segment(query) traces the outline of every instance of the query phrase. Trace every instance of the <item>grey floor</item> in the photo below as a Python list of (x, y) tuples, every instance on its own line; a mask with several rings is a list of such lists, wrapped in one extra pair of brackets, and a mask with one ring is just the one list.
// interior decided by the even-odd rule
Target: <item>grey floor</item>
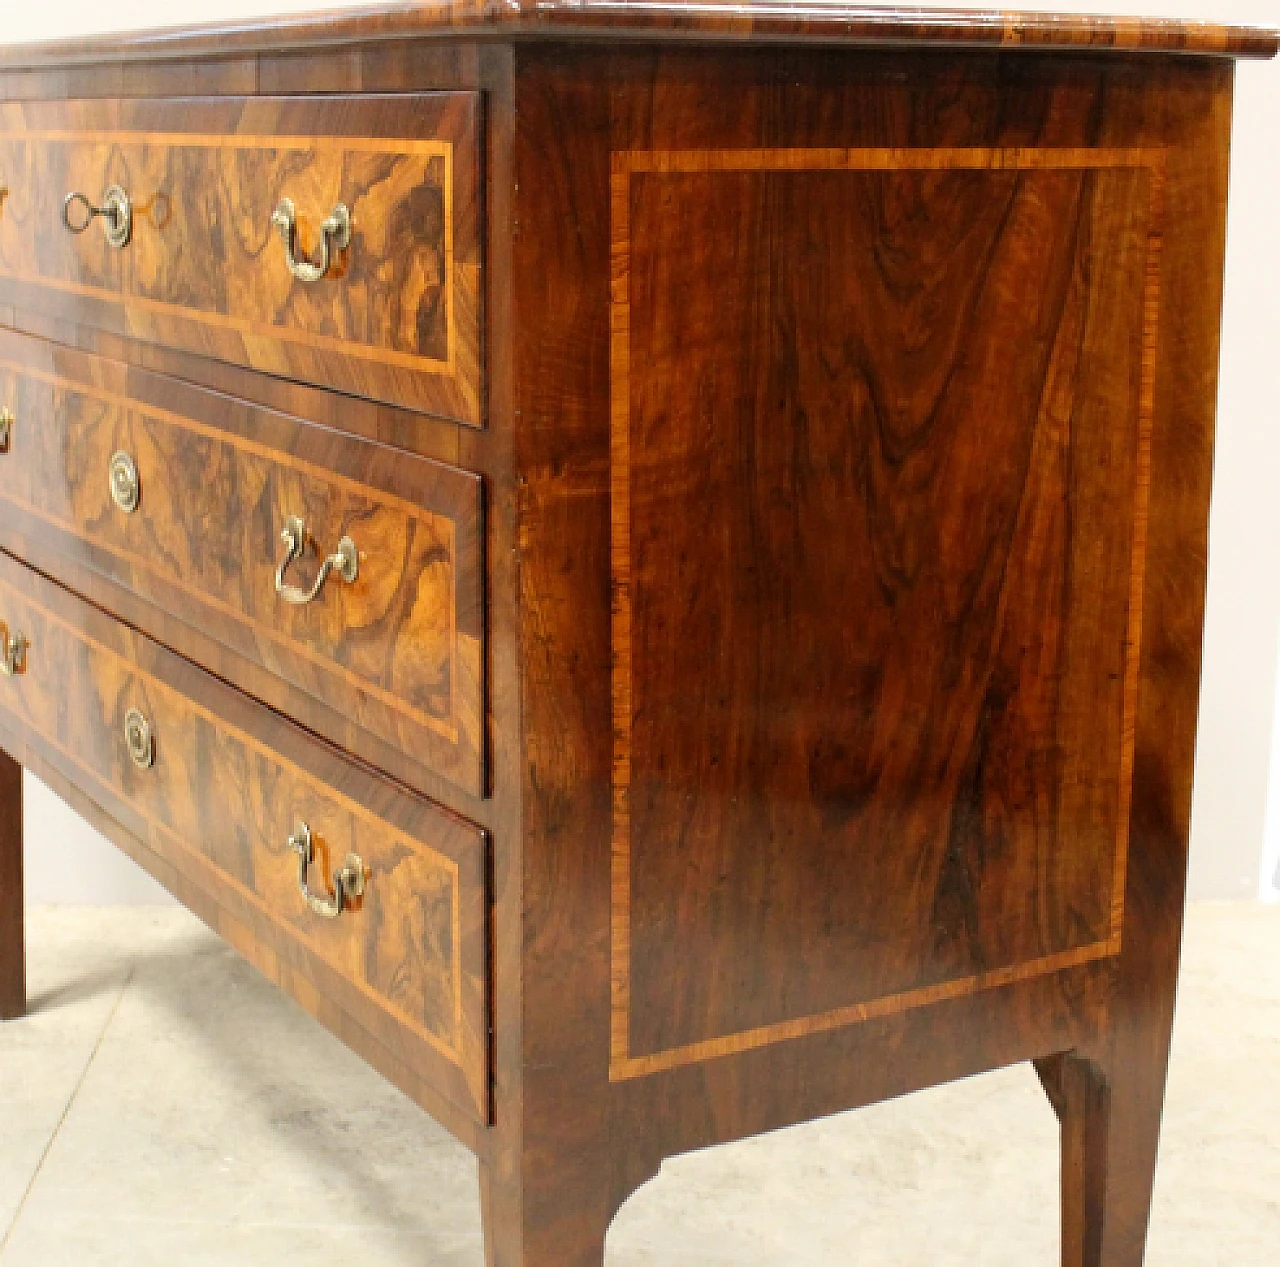
[[(295, 1267), (481, 1267), (475, 1164), (468, 1154), (195, 922), (176, 909), (36, 910), (29, 919), (31, 1016), (0, 1028), (0, 1267)], [(608, 1267), (824, 1267), (828, 1264), (905, 1267), (1052, 1267), (1057, 1261), (1057, 1127), (1030, 1071), (1019, 1068), (672, 1163), (625, 1207), (609, 1236)], [(1280, 909), (1204, 905), (1192, 909), (1149, 1267), (1274, 1267), (1280, 1260)]]

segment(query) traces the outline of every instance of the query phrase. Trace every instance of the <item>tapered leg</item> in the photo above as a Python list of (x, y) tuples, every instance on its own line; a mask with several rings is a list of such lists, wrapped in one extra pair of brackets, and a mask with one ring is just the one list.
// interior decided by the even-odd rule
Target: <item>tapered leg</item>
[(22, 849), (23, 829), (22, 767), (4, 752), (0, 750), (0, 1020), (9, 1020), (22, 1015), (26, 1007), (25, 941)]
[(549, 1165), (527, 1191), (522, 1192), (518, 1185), (485, 1166), (480, 1167), (481, 1200), (484, 1229), (486, 1267), (603, 1267), (606, 1232), (614, 1211), (602, 1183), (583, 1184), (570, 1163), (558, 1177), (556, 1167)]
[(1168, 1050), (1145, 1067), (1126, 1065), (1106, 1073), (1094, 1063), (1069, 1054), (1038, 1062), (1038, 1071), (1062, 1124), (1062, 1267), (1142, 1267), (1153, 1192)]

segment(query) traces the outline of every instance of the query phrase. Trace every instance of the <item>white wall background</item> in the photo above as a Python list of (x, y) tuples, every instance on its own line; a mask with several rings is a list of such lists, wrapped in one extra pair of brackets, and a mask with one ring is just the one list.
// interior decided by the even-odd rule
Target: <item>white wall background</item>
[[(1201, 726), (1192, 834), (1192, 891), (1194, 896), (1280, 899), (1275, 881), (1280, 862), (1280, 746), (1271, 743), (1278, 702), (1280, 643), (1280, 429), (1273, 416), (1274, 383), (1280, 355), (1280, 259), (1276, 211), (1280, 204), (1280, 64), (1241, 63), (1239, 71), (1219, 433)], [(27, 897), (34, 903), (143, 903), (168, 900), (163, 891), (40, 785), (29, 778), (27, 817)], [(42, 0), (37, 5), (6, 0), (0, 32), (5, 43), (159, 25), (308, 11), (317, 0), (187, 0), (179, 7), (166, 0)], [(1280, 0), (1145, 0), (1047, 4), (1021, 0), (1017, 8), (1128, 13), (1280, 26)]]

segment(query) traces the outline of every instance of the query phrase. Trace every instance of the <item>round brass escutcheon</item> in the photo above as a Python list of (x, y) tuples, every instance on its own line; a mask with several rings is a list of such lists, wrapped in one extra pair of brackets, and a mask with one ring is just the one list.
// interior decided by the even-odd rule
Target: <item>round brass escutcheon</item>
[(139, 769), (145, 770), (151, 768), (155, 761), (155, 743), (151, 723), (139, 709), (133, 708), (126, 713), (124, 724), (124, 732), (130, 758)]
[(112, 185), (104, 196), (104, 232), (109, 245), (118, 250), (128, 245), (131, 238), (133, 223), (133, 208), (128, 194), (118, 185)]
[(83, 192), (74, 192), (67, 195), (62, 207), (62, 220), (65, 227), (74, 234), (84, 234), (94, 219), (102, 217), (105, 236), (109, 246), (116, 249), (125, 248), (131, 239), (133, 223), (133, 209), (130, 197), (121, 186), (114, 184), (104, 193), (102, 206), (95, 206)]
[(140, 499), (140, 479), (136, 464), (131, 455), (124, 451), (118, 451), (112, 457), (109, 471), (111, 495), (116, 506), (126, 513), (132, 513), (137, 509)]

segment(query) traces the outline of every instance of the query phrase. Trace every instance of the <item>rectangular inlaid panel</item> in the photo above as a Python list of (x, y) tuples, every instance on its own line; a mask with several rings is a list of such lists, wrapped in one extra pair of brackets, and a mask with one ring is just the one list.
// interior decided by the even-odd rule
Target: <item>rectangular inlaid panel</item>
[(617, 153), (613, 173), (613, 511), (615, 776), (612, 1075), (623, 1079), (911, 1008), (1118, 953), (1122, 925), (1158, 296), (1163, 157), (1160, 151), (797, 151)]
[[(341, 758), (218, 682), (6, 558), (0, 565), (0, 627), (28, 641), (20, 673), (0, 679), (0, 723), (42, 750), (93, 798), (190, 879), (232, 910), (256, 918), (284, 957), (324, 966), (337, 1002), (395, 1050), (428, 1048), (427, 1062), (442, 1092), (484, 1121), (488, 1113), (487, 916), (485, 833), (425, 801), (381, 787), (377, 812), (349, 794)], [(335, 920), (311, 912), (299, 889), (299, 859), (286, 842), (299, 822), (312, 828), (316, 853), (309, 879), (311, 890), (332, 898), (332, 875), (354, 851), (366, 869), (366, 894)], [(154, 765), (142, 769), (133, 761), (124, 731), (128, 711), (138, 709), (152, 726)]]
[[(456, 92), (415, 95), (33, 102), (0, 104), (0, 172), (8, 192), (0, 203), (0, 275), (8, 304), (267, 372), (477, 424), (482, 419), (478, 137), (477, 95)], [(351, 211), (351, 245), (333, 252), (329, 275), (312, 282), (293, 278), (272, 216), (283, 197), (296, 206), (298, 258), (321, 260), (321, 224), (340, 202)], [(111, 186), (122, 188), (133, 204), (132, 236), (122, 248), (109, 244), (102, 217), (77, 236), (64, 224), (64, 200), (77, 192), (99, 207)], [(84, 205), (75, 205), (72, 222), (83, 220)]]
[[(0, 457), (0, 501), (14, 530), (39, 533), (105, 574), (214, 636), (330, 710), (335, 725), (326, 737), (365, 753), (361, 732), (405, 752), (413, 762), (480, 796), (484, 790), (483, 610), (481, 480), (473, 475), (102, 359), (13, 334), (0, 334), (0, 404), (13, 414), (8, 451)], [(290, 515), (303, 519), (309, 542), (305, 555), (285, 570), (284, 584), (306, 590), (314, 584), (322, 561), (347, 536), (356, 546), (360, 571), (350, 584), (333, 571), (311, 604), (291, 605), (276, 592), (277, 569), (286, 551), (280, 535)], [(110, 470), (117, 454), (127, 455), (137, 473), (139, 498), (129, 514), (113, 501)]]

